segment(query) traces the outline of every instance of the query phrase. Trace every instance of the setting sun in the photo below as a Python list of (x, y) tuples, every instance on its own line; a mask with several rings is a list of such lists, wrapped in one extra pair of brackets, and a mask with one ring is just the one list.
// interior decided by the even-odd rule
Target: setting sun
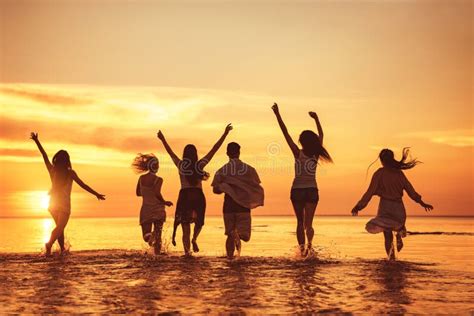
[(301, 0), (229, 0), (121, 0), (0, 0), (0, 281), (0, 314), (36, 313), (55, 314), (83, 313), (124, 314), (365, 314), (474, 314), (474, 0)]
[(41, 195), (40, 200), (40, 205), (41, 209), (48, 209), (49, 205), (50, 197), (47, 193), (45, 193)]

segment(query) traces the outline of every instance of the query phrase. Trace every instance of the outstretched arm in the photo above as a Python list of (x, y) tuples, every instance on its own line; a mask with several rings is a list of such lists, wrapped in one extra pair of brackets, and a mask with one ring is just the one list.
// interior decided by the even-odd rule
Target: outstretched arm
[(425, 203), (422, 199), (421, 195), (416, 192), (416, 191), (406, 176), (403, 173), (404, 181), (405, 181), (404, 188), (410, 198), (419, 204), (424, 208), (427, 213), (435, 208), (432, 205)]
[(50, 172), (52, 168), (52, 166), (51, 162), (50, 162), (47, 154), (41, 144), (38, 137), (38, 133), (34, 133), (32, 132), (30, 136), (30, 137), (36, 144), (42, 156), (48, 172)]
[(154, 186), (155, 194), (158, 200), (163, 203), (167, 206), (171, 206), (174, 204), (170, 201), (166, 201), (163, 197), (161, 191), (163, 180), (162, 178), (159, 178), (158, 181)]
[(73, 180), (82, 188), (86, 191), (90, 193), (95, 196), (99, 200), (105, 200), (105, 195), (100, 194), (91, 188), (80, 179), (75, 171), (71, 171)]
[(180, 160), (176, 154), (174, 152), (166, 140), (164, 134), (163, 134), (160, 129), (159, 132), (157, 134), (158, 139), (160, 139), (164, 146), (167, 152), (176, 166), (178, 166), (180, 161)]
[(208, 153), (208, 154), (203, 157), (202, 160), (203, 161), (206, 163), (210, 162), (210, 161), (219, 149), (223, 143), (225, 139), (229, 133), (233, 128), (230, 122), (226, 127), (224, 132), (217, 142), (215, 144)]
[(376, 192), (379, 182), (379, 172), (375, 172), (373, 176), (370, 183), (369, 187), (366, 192), (361, 199), (352, 210), (352, 214), (353, 216), (357, 216), (359, 211), (360, 211), (365, 208), (370, 201), (372, 197)]
[(272, 108), (272, 109), (277, 119), (279, 125), (284, 135), (286, 141), (295, 157), (298, 157), (299, 153), (299, 150), (297, 146), (294, 142), (289, 134), (285, 124), (284, 123), (280, 114), (278, 106), (275, 102)]
[(322, 146), (323, 142), (324, 135), (322, 127), (320, 123), (318, 115), (314, 112), (309, 112), (310, 117), (312, 117), (315, 121), (317, 127), (319, 138)]

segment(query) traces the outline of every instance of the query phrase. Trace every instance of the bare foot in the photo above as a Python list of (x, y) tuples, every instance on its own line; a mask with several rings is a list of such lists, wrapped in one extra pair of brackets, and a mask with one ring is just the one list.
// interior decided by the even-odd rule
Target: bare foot
[(45, 255), (47, 256), (51, 256), (51, 250), (52, 246), (50, 245), (48, 244), (50, 243), (45, 243)]
[(300, 255), (303, 257), (305, 257), (305, 245), (300, 245), (298, 246), (300, 253)]
[(152, 233), (148, 233), (144, 235), (144, 240), (148, 243), (150, 247), (153, 246), (154, 240), (154, 234)]
[(402, 235), (398, 233), (396, 236), (397, 247), (397, 251), (400, 252), (402, 249), (404, 245), (403, 244)]
[(199, 248), (197, 243), (196, 240), (192, 240), (192, 242), (193, 252), (197, 252), (195, 253), (199, 252)]
[(235, 244), (237, 254), (235, 255), (238, 257), (240, 257), (241, 251), (241, 242), (240, 238), (238, 239), (236, 239)]
[(157, 245), (159, 244), (157, 242), (154, 246), (154, 254), (156, 255), (160, 255), (161, 253), (161, 245)]
[(388, 255), (388, 260), (391, 261), (395, 261), (396, 259), (395, 254), (395, 250), (393, 244), (392, 245), (392, 246)]

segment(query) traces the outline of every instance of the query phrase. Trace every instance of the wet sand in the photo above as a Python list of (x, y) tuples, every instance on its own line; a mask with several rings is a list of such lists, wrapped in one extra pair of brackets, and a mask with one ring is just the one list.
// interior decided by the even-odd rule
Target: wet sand
[(233, 262), (221, 257), (206, 256), (187, 258), (174, 254), (155, 257), (142, 251), (107, 250), (77, 251), (63, 257), (57, 255), (47, 258), (39, 254), (0, 254), (0, 313), (148, 313), (152, 312), (183, 313), (213, 313), (226, 312), (266, 313), (343, 312), (370, 313), (474, 313), (474, 273), (443, 270), (433, 264), (425, 264), (405, 261), (390, 262), (386, 260), (340, 259), (324, 259), (320, 256), (305, 260), (296, 258), (278, 257), (242, 257)]

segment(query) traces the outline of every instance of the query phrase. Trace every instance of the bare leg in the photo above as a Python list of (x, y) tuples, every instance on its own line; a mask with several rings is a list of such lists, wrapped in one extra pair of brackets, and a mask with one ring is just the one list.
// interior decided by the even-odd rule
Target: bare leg
[(396, 236), (397, 250), (399, 252), (401, 251), (403, 247), (403, 243), (402, 236), (400, 232), (397, 232)]
[(308, 250), (311, 249), (312, 245), (312, 241), (314, 236), (314, 230), (312, 225), (315, 212), (317, 205), (317, 203), (307, 203), (305, 204), (304, 215), (304, 227), (307, 239), (308, 245)]
[[(64, 231), (58, 238), (57, 240), (59, 245), (60, 245), (61, 251), (62, 252), (66, 251), (65, 250), (65, 246), (64, 241), (65, 243)], [(58, 215), (53, 215), (53, 219), (54, 219), (56, 225), (58, 225)]]
[(175, 218), (174, 224), (172, 236), (172, 242), (173, 246), (176, 246), (176, 239), (175, 241), (176, 236), (177, 228), (180, 224), (180, 222), (176, 219)]
[(61, 251), (62, 252), (64, 252), (66, 250), (65, 247), (65, 243), (64, 230), (63, 233), (59, 236), (57, 240), (59, 245), (60, 245)]
[(190, 255), (191, 254), (190, 249), (190, 224), (188, 223), (182, 223), (181, 226), (182, 226), (183, 234), (182, 238), (184, 250), (186, 255)]
[(394, 260), (395, 258), (395, 253), (393, 245), (393, 235), (392, 231), (384, 231), (385, 247), (386, 252), (388, 257), (389, 257), (389, 260)]
[(232, 233), (227, 236), (226, 242), (226, 246), (227, 258), (229, 259), (233, 259), (234, 255), (235, 247), (235, 239)]
[(149, 223), (145, 223), (141, 225), (142, 229), (142, 236), (144, 241), (148, 243), (149, 246), (152, 246), (154, 243), (152, 229), (152, 224), (150, 221)]
[(292, 202), (295, 214), (297, 218), (297, 228), (296, 230), (297, 240), (301, 251), (303, 254), (305, 242), (304, 221), (304, 204)]
[(197, 243), (197, 239), (202, 229), (202, 225), (200, 225), (196, 223), (194, 227), (192, 242), (193, 247), (193, 251), (195, 252), (199, 252), (199, 248)]
[(48, 255), (52, 252), (51, 251), (52, 246), (57, 239), (62, 235), (64, 234), (64, 230), (68, 222), (69, 218), (69, 214), (65, 213), (60, 213), (55, 217), (57, 218), (56, 222), (56, 226), (51, 233), (51, 235), (50, 239), (45, 245), (46, 250), (46, 254)]
[(155, 222), (154, 223), (155, 241), (154, 245), (154, 249), (155, 255), (157, 255), (161, 253), (162, 241), (162, 234), (163, 222), (159, 221)]

